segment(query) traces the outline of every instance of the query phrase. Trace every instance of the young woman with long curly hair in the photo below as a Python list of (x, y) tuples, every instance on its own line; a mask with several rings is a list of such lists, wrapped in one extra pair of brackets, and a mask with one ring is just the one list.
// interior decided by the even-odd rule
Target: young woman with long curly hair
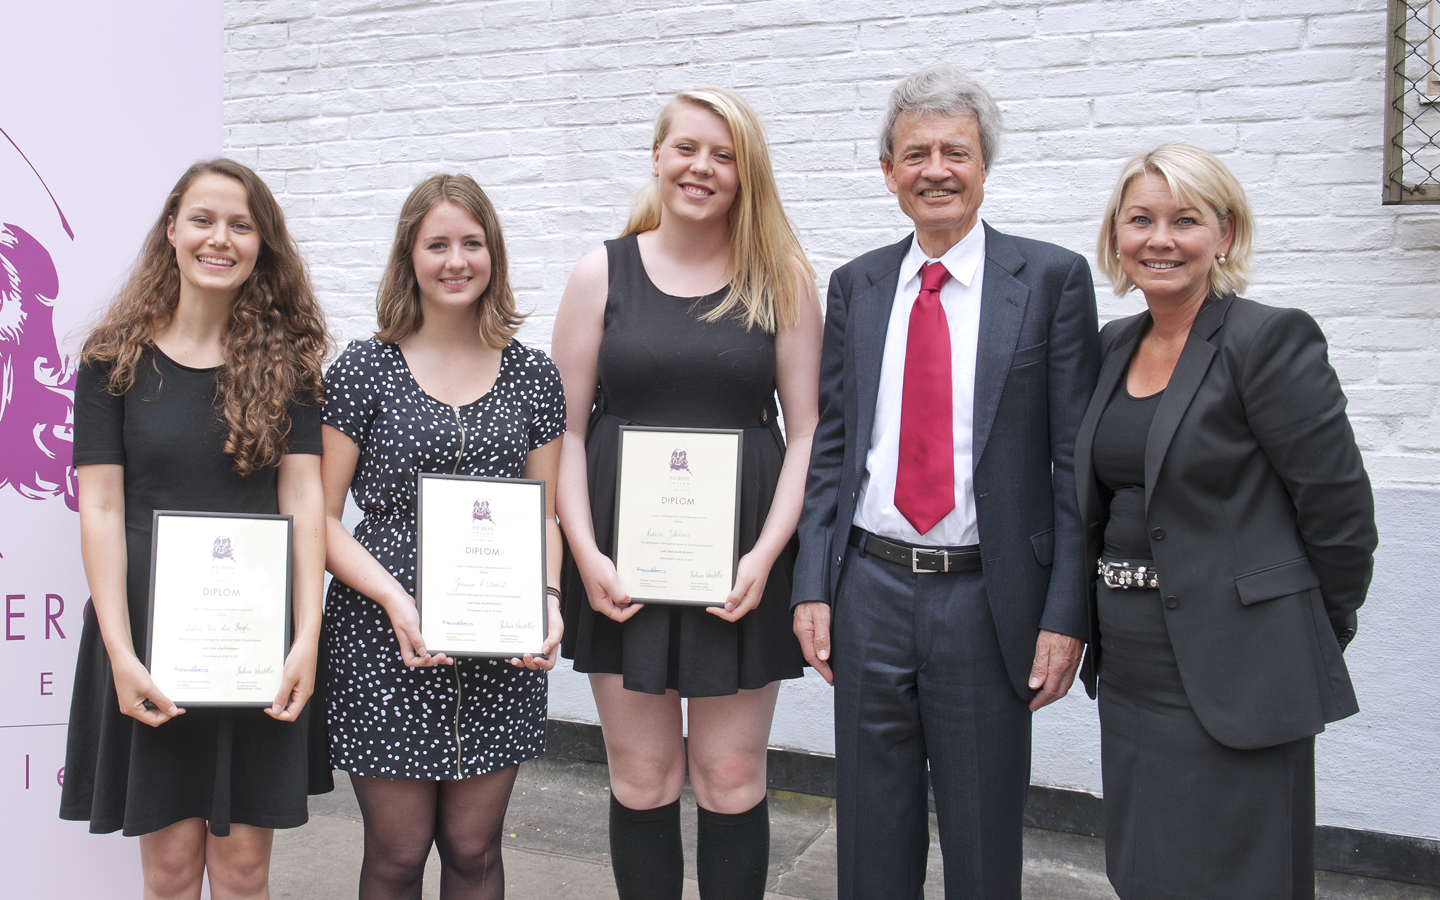
[[(82, 556), (93, 601), (85, 612), (71, 711), (61, 816), (90, 822), (91, 832), (139, 835), (145, 898), (198, 898), (206, 871), (215, 898), (266, 898), (273, 828), (298, 826), (307, 820), (307, 702), (314, 686), (324, 564), (324, 513), (320, 474), (322, 361), (329, 347), (324, 319), (276, 198), (252, 170), (231, 160), (217, 159), (190, 166), (171, 191), (130, 276), (85, 344), (76, 386), (74, 463), (78, 474)], [(158, 689), (144, 665), (152, 512), (157, 509), (292, 515), (294, 640), (283, 667), (281, 689), (267, 708), (180, 708)]]

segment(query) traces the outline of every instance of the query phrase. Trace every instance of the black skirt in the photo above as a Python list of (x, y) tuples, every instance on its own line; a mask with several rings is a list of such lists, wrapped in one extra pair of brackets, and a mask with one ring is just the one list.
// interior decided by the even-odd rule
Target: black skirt
[(207, 820), (211, 834), (228, 837), (232, 823), (264, 828), (290, 828), (304, 825), (308, 817), (306, 794), (332, 790), (328, 768), (307, 770), (308, 733), (315, 702), (311, 700), (294, 723), (276, 721), (259, 708), (189, 707), (185, 713), (155, 728), (121, 713), (108, 658), (92, 608), (86, 604), (71, 710), (60, 818), (89, 822), (90, 833), (121, 831), (127, 836), (145, 835), (191, 817)]
[(1256, 750), (1237, 750), (1220, 744), (1207, 733), (1187, 701), (1157, 590), (1109, 589), (1102, 582), (1097, 591), (1103, 661), (1099, 686), (1107, 873), (1121, 900), (1213, 900), (1217, 898), (1314, 898), (1314, 737)]

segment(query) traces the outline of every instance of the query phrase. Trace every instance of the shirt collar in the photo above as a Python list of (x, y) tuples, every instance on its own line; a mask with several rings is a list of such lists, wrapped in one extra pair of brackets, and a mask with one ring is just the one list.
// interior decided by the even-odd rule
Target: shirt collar
[[(985, 255), (986, 245), (983, 220), (977, 220), (976, 225), (939, 259), (953, 279), (968, 287), (972, 284)], [(922, 266), (931, 260), (920, 247), (918, 239), (912, 239), (911, 245), (901, 265), (899, 274), (902, 285), (917, 277)]]

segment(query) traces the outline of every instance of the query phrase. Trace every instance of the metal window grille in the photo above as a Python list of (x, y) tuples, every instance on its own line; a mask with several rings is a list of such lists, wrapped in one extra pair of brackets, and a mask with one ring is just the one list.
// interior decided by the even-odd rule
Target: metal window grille
[(1383, 200), (1385, 204), (1440, 203), (1440, 0), (1390, 0), (1388, 21), (1386, 133), (1384, 169)]

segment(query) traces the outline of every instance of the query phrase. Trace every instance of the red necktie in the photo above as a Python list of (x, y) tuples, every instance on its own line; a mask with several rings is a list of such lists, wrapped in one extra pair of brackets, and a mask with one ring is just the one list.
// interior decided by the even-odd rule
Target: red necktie
[(920, 291), (910, 313), (904, 371), (899, 449), (894, 505), (922, 536), (955, 507), (952, 387), (950, 337), (945, 313), (940, 301), (940, 289), (950, 275), (941, 263), (922, 265)]

